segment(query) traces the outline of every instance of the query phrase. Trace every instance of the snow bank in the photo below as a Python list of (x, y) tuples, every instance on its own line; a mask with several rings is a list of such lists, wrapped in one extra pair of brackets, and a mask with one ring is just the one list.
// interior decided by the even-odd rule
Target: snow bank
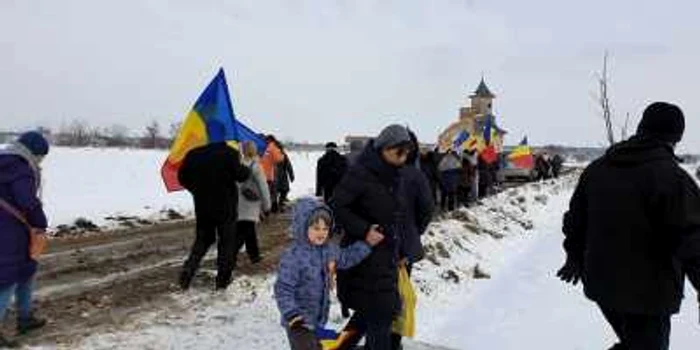
[[(92, 148), (76, 149), (56, 147), (46, 159), (44, 165), (44, 181), (43, 198), (52, 227), (73, 223), (78, 218), (85, 218), (100, 226), (108, 226), (116, 224), (106, 219), (111, 216), (136, 216), (153, 220), (162, 219), (167, 209), (173, 209), (187, 216), (192, 216), (192, 200), (187, 192), (167, 193), (160, 177), (160, 169), (168, 152), (160, 150), (104, 149)], [(315, 185), (315, 164), (321, 153), (315, 152), (292, 153), (290, 155), (297, 174), (297, 180), (292, 186), (291, 197), (312, 193)]]

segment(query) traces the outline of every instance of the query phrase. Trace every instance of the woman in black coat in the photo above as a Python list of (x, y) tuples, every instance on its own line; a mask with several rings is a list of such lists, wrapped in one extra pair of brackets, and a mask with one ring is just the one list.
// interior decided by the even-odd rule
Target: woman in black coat
[(379, 137), (370, 142), (335, 190), (333, 202), (338, 224), (346, 231), (340, 246), (348, 246), (357, 241), (364, 240), (367, 235), (383, 234), (385, 238), (383, 242), (374, 248), (370, 256), (354, 268), (338, 273), (338, 295), (343, 307), (355, 310), (354, 320), (365, 326), (367, 333), (367, 350), (391, 350), (391, 329), (392, 319), (400, 310), (397, 269), (400, 257), (401, 237), (406, 220), (405, 213), (401, 205), (400, 188), (400, 170), (412, 148), (410, 137), (407, 129), (399, 125), (392, 125), (383, 130)]

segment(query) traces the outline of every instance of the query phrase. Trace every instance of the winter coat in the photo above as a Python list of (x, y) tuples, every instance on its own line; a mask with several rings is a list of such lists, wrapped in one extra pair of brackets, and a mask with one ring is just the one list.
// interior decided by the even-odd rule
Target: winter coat
[[(238, 185), (238, 221), (242, 221), (259, 222), (260, 218), (262, 212), (269, 212), (271, 209), (271, 201), (269, 189), (264, 175), (262, 169), (257, 161), (253, 160), (244, 160), (242, 164), (251, 170), (251, 176), (246, 180)], [(248, 200), (242, 193), (245, 188), (251, 189), (258, 194), (259, 199), (255, 201)]]
[(320, 197), (331, 198), (335, 188), (342, 178), (347, 169), (347, 161), (345, 157), (341, 155), (335, 150), (329, 150), (317, 161), (316, 182), (316, 195)]
[(589, 165), (582, 175), (571, 200), (569, 210), (565, 215), (563, 229), (565, 236), (564, 246), (569, 258), (583, 265), (582, 279), (587, 297), (605, 307), (616, 311), (637, 314), (670, 314), (678, 312), (684, 289), (684, 275), (688, 276), (696, 289), (700, 288), (700, 191), (694, 181), (678, 164), (671, 146), (658, 141), (636, 137), (615, 146), (601, 158)]
[(431, 184), (437, 184), (440, 180), (437, 157), (436, 152), (431, 151), (424, 155), (421, 155), (420, 160), (420, 168), (424, 173)]
[(345, 155), (348, 165), (349, 166), (354, 165), (357, 161), (360, 156), (363, 152), (365, 146), (363, 142), (358, 140), (353, 140), (349, 145), (349, 153)]
[(222, 224), (236, 222), (238, 215), (238, 188), (237, 183), (247, 180), (250, 175), (251, 171), (240, 163), (240, 154), (225, 143), (214, 143), (191, 150), (186, 156), (178, 173), (179, 182), (194, 196), (195, 213), (198, 221), (208, 222), (214, 224)]
[(295, 240), (289, 248), (282, 255), (277, 278), (274, 288), (275, 298), (282, 317), (281, 322), (283, 326), (287, 326), (291, 320), (298, 316), (302, 317), (306, 326), (312, 328), (323, 326), (327, 323), (330, 304), (331, 273), (328, 264), (335, 261), (337, 269), (346, 269), (356, 265), (370, 254), (372, 249), (366, 242), (357, 242), (343, 249), (339, 249), (337, 245), (330, 243), (320, 246), (312, 245), (308, 239), (309, 220), (313, 212), (320, 210), (331, 210), (315, 199), (303, 198), (295, 205), (291, 227)]
[(281, 149), (273, 142), (269, 142), (264, 154), (261, 160), (260, 164), (266, 177), (266, 182), (275, 182), (275, 176), (276, 168), (278, 164), (284, 161), (284, 155)]
[[(43, 210), (42, 203), (38, 196), (38, 191), (40, 172), (36, 158), (25, 148), (18, 144), (14, 144), (0, 151), (0, 198), (7, 202), (23, 214), (33, 228), (43, 229), (47, 228), (47, 219)], [(0, 288), (17, 283), (25, 282), (36, 273), (37, 263), (29, 257), (29, 232), (25, 225), (5, 210), (0, 207)]]
[(413, 166), (405, 166), (401, 171), (401, 180), (400, 193), (402, 197), (402, 207), (405, 208), (405, 215), (407, 222), (406, 229), (402, 232), (400, 256), (408, 258), (409, 262), (415, 263), (423, 259), (425, 254), (421, 240), (421, 237), (426, 230), (432, 219), (435, 209), (435, 203), (428, 180), (420, 169)]
[(345, 247), (364, 239), (371, 226), (378, 225), (383, 231), (385, 239), (373, 249), (372, 254), (358, 266), (338, 273), (338, 296), (344, 307), (384, 317), (393, 315), (400, 307), (397, 288), (397, 269), (400, 235), (406, 222), (405, 214), (401, 205), (399, 192), (400, 170), (385, 163), (371, 141), (358, 159), (356, 164), (352, 165), (337, 187), (332, 201), (338, 223), (345, 233), (340, 246)]
[(284, 160), (277, 165), (275, 172), (275, 176), (277, 189), (280, 193), (288, 193), (290, 190), (290, 182), (294, 182), (295, 178), (294, 170), (291, 162), (287, 154), (283, 152)]
[(450, 152), (443, 156), (438, 165), (438, 170), (442, 173), (449, 171), (458, 170), (462, 169), (462, 164), (461, 160), (459, 156), (453, 152)]

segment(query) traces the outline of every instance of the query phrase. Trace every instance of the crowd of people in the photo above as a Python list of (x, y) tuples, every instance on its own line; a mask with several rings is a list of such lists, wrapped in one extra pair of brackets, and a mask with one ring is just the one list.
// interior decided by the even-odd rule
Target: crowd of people
[[(481, 161), (477, 153), (422, 149), (415, 134), (405, 126), (391, 124), (365, 144), (352, 143), (349, 154), (342, 155), (336, 143), (327, 143), (325, 154), (317, 161), (316, 196), (298, 199), (294, 205), (290, 230), (294, 240), (282, 256), (273, 291), (291, 350), (321, 350), (319, 332), (328, 320), (331, 293), (335, 288), (345, 316), (349, 318), (345, 331), (351, 334), (338, 349), (354, 349), (364, 336), (367, 350), (401, 350), (402, 334), (392, 326), (406, 304), (399, 290), (399, 271), (410, 271), (425, 255), (421, 239), (438, 208), (449, 211), (492, 193), (496, 189), (498, 165)], [(657, 102), (647, 108), (635, 136), (610, 148), (607, 153), (584, 170), (563, 221), (564, 247), (568, 258), (557, 274), (564, 282), (583, 282), (586, 296), (598, 305), (620, 340), (612, 349), (669, 349), (670, 316), (679, 311), (685, 275), (700, 290), (700, 188), (680, 166), (673, 150), (684, 132), (684, 116), (677, 106)], [(244, 246), (252, 264), (262, 261), (256, 230), (259, 222), (272, 213), (287, 211), (290, 183), (295, 180), (292, 164), (284, 148), (273, 136), (267, 136), (264, 150), (260, 153), (255, 142), (243, 142), (238, 151), (225, 143), (213, 143), (189, 151), (178, 173), (179, 182), (193, 195), (196, 219), (196, 239), (178, 277), (181, 289), (188, 289), (205, 254), (214, 243), (218, 244), (216, 290), (224, 290), (230, 285), (240, 249)], [(0, 150), (0, 310), (0, 321), (4, 318), (13, 295), (17, 305), (17, 330), (20, 335), (45, 326), (46, 321), (34, 316), (31, 305), (36, 269), (35, 242), (41, 242), (48, 223), (41, 202), (41, 161), (49, 153), (49, 144), (41, 134), (30, 131)], [(541, 156), (535, 163), (545, 177), (559, 177), (562, 159)], [(0, 333), (0, 347), (14, 347), (18, 344)]]

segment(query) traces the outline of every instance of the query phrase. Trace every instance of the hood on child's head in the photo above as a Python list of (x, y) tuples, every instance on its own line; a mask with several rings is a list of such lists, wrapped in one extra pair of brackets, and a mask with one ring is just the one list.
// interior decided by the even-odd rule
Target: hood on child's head
[[(293, 234), (294, 238), (297, 243), (310, 244), (308, 237), (308, 229), (312, 223), (309, 221), (315, 211), (324, 210), (331, 214), (332, 219), (332, 210), (322, 202), (312, 197), (305, 197), (298, 200), (297, 201), (293, 208), (292, 221), (290, 229)], [(334, 226), (331, 223), (331, 228)]]

